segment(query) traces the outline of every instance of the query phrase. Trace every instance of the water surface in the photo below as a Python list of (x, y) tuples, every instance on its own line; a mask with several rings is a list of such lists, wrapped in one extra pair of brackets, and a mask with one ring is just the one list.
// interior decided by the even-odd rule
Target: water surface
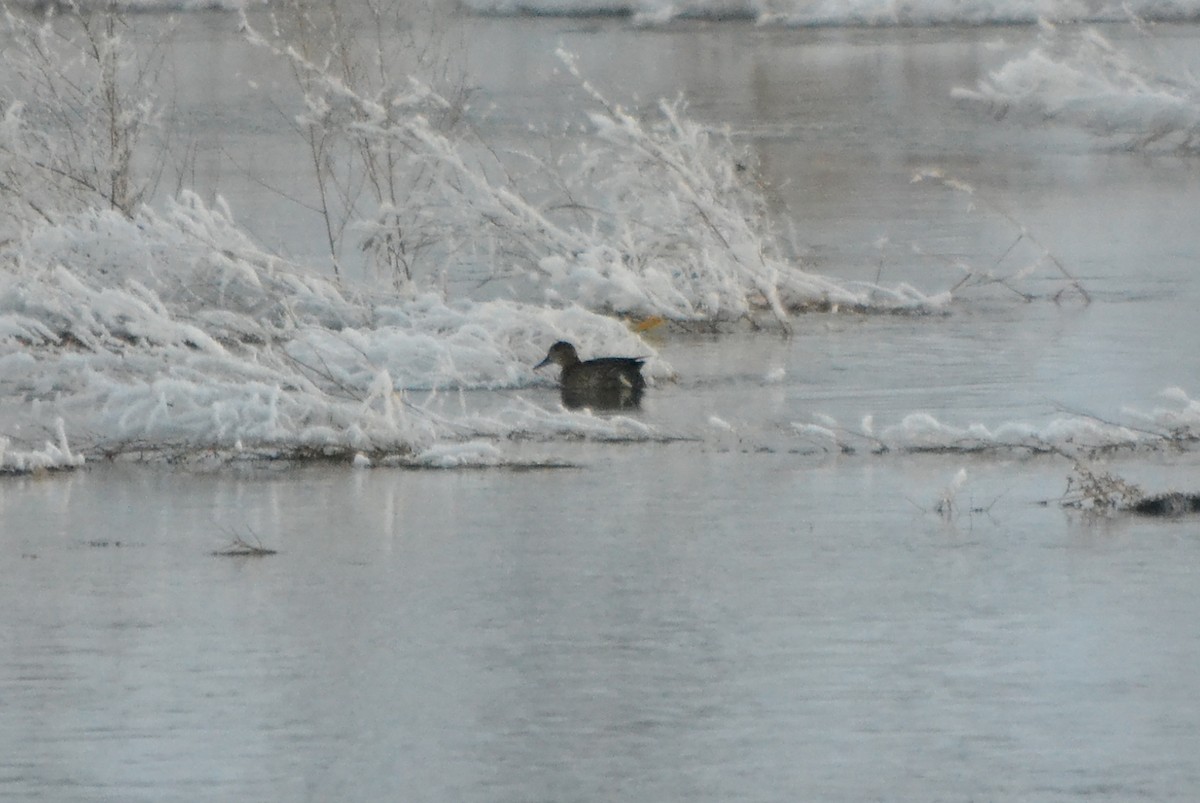
[[(0, 665), (0, 693), (5, 701), (3, 790), (17, 799), (410, 799), (414, 800), (1189, 799), (1200, 781), (1194, 706), (1200, 645), (1189, 626), (1199, 600), (1194, 525), (1182, 522), (1080, 520), (1032, 502), (1061, 472), (1044, 462), (972, 465), (986, 479), (1015, 484), (1002, 499), (961, 499), (993, 510), (944, 519), (916, 509), (946, 468), (941, 458), (823, 461), (676, 446), (579, 447), (588, 469), (538, 472), (352, 472), (331, 468), (205, 472), (121, 467), (3, 485), (5, 656)], [(259, 558), (213, 557), (235, 535), (260, 538), (280, 554)]]
[[(639, 31), (622, 21), (472, 20), (462, 22), (471, 74), (498, 109), (485, 122), (500, 137), (579, 108), (554, 71), (553, 46), (563, 40), (595, 82), (631, 104), (686, 90), (699, 117), (732, 124), (758, 152), (781, 209), (790, 209), (809, 263), (838, 276), (913, 282), (932, 292), (957, 280), (945, 257), (990, 265), (1016, 236), (1009, 212), (1084, 281), (1093, 303), (1050, 301), (1058, 278), (1042, 271), (1031, 304), (995, 292), (955, 305), (947, 316), (870, 318), (827, 314), (798, 318), (794, 334), (656, 335), (681, 379), (652, 389), (640, 417), (688, 440), (666, 444), (504, 443), (505, 450), (571, 462), (577, 468), (537, 471), (353, 471), (340, 466), (112, 466), (0, 483), (0, 630), (0, 798), (56, 800), (748, 800), (1194, 800), (1200, 788), (1197, 523), (1079, 516), (1056, 506), (1072, 466), (1061, 456), (822, 454), (792, 428), (821, 412), (852, 428), (925, 410), (953, 424), (1046, 421), (1066, 408), (1119, 417), (1124, 404), (1147, 408), (1168, 385), (1195, 390), (1199, 169), (1189, 160), (1110, 151), (1077, 132), (1009, 127), (955, 105), (948, 95), (1036, 36), (1032, 30), (762, 31), (740, 23)], [(195, 121), (202, 189), (226, 194), (264, 240), (294, 253), (318, 254), (302, 215), (219, 156), (225, 149), (273, 180), (296, 178), (299, 163), (277, 111), (257, 91), (285, 80), (239, 42), (230, 17), (200, 14), (181, 23), (181, 119)], [(1191, 454), (1109, 455), (1103, 465), (1151, 488), (1200, 488), (1200, 470)], [(973, 184), (987, 204), (909, 183), (912, 172), (934, 162)], [(279, 551), (257, 559), (213, 556), (236, 536)], [(933, 509), (960, 468), (969, 472), (948, 516)], [(1195, 47), (1196, 28), (1170, 25), (1174, 46)], [(553, 406), (552, 389), (510, 393)]]

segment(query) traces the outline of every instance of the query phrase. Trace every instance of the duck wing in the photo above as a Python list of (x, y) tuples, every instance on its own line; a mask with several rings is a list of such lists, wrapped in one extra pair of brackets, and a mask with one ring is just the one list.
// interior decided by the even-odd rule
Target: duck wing
[(645, 358), (604, 357), (586, 361), (563, 372), (563, 384), (578, 387), (615, 386), (633, 389), (641, 389), (645, 387), (645, 380), (640, 372)]

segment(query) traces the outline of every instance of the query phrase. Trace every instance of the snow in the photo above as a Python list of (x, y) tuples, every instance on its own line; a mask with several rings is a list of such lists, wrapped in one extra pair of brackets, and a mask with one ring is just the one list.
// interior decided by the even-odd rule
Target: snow
[[(807, 26), (901, 26), (1026, 24), (1044, 20), (1059, 22), (1095, 22), (1126, 21), (1132, 18), (1159, 21), (1193, 20), (1200, 16), (1200, 0), (924, 0), (899, 4), (893, 0), (458, 0), (459, 5), (476, 14), (550, 16), (630, 15), (641, 25), (662, 25), (677, 19), (754, 20), (761, 25)], [(129, 12), (176, 12), (231, 11), (268, 6), (268, 0), (114, 0), (117, 8)], [(19, 9), (42, 9), (48, 0), (10, 0), (9, 5)], [(79, 4), (83, 9), (108, 5), (110, 0), (85, 0)]]
[(486, 416), (469, 414), (460, 424), (477, 434), (514, 440), (588, 440), (608, 442), (646, 441), (663, 442), (680, 439), (687, 436), (676, 433), (664, 432), (660, 428), (629, 415), (602, 415), (588, 409), (570, 410), (560, 406), (547, 408), (518, 397), (513, 402)]
[[(246, 7), (265, 6), (270, 0), (115, 0), (115, 6), (125, 12), (145, 12), (150, 13), (177, 12), (231, 11)], [(23, 9), (39, 11), (57, 5), (51, 0), (8, 0), (7, 5), (15, 9)], [(77, 0), (78, 8), (86, 10), (110, 6), (111, 0)]]
[(1135, 16), (1149, 19), (1168, 20), (1194, 18), (1200, 11), (1200, 5), (1192, 0), (1169, 2), (1154, 0), (927, 0), (921, 2), (897, 3), (892, 0), (814, 0), (764, 0), (755, 3), (755, 17), (763, 24), (842, 26), (847, 25), (889, 26), (894, 25), (965, 25), (1032, 23), (1042, 19), (1064, 22), (1125, 21)]

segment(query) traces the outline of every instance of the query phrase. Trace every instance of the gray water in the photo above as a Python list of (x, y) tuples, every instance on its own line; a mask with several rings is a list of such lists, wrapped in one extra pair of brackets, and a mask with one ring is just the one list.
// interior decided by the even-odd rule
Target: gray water
[[(972, 465), (992, 481), (1015, 484), (990, 510), (945, 521), (913, 507), (943, 466), (937, 458), (809, 462), (789, 456), (713, 452), (680, 446), (580, 447), (587, 470), (532, 472), (169, 471), (156, 468), (107, 468), (50, 481), (20, 480), (0, 487), (8, 570), (3, 588), (3, 792), (15, 799), (82, 800), (895, 800), (1190, 800), (1197, 788), (1197, 541), (1194, 527), (1177, 522), (1079, 520), (1028, 500), (1059, 481), (1057, 468), (1040, 462)], [(256, 535), (280, 554), (257, 558), (215, 557), (233, 534)]]
[[(954, 104), (946, 94), (1004, 58), (991, 43), (1003, 38), (1017, 51), (1035, 35), (1027, 29), (774, 33), (732, 23), (643, 32), (618, 21), (463, 20), (473, 74), (504, 111), (490, 119), (501, 135), (570, 102), (555, 86), (550, 50), (563, 39), (597, 83), (646, 100), (687, 90), (696, 114), (746, 130), (815, 263), (836, 274), (874, 279), (881, 235), (891, 238), (882, 274), (936, 290), (947, 278), (906, 246), (987, 262), (1012, 239), (1009, 225), (955, 198), (908, 185), (913, 168), (944, 163), (1027, 223), (1094, 293), (1091, 305), (985, 297), (935, 318), (804, 316), (792, 338), (748, 333), (709, 337), (660, 334), (657, 345), (681, 379), (652, 389), (643, 418), (696, 439), (668, 444), (538, 443), (504, 445), (578, 466), (547, 471), (353, 471), (341, 466), (96, 466), (76, 474), (0, 482), (0, 707), (0, 797), (18, 800), (312, 800), (497, 801), (690, 800), (1194, 800), (1200, 792), (1200, 584), (1195, 579), (1200, 537), (1195, 521), (1088, 517), (1057, 506), (1072, 466), (1060, 456), (818, 454), (799, 449), (790, 425), (824, 412), (853, 427), (868, 413), (884, 423), (921, 409), (956, 424), (1046, 420), (1064, 406), (1119, 417), (1121, 405), (1149, 406), (1171, 384), (1196, 392), (1200, 166), (1183, 158), (1112, 152), (1078, 133), (1004, 126)], [(288, 171), (271, 115), (254, 107), (245, 71), (263, 67), (239, 47), (231, 18), (200, 14), (180, 32), (184, 114), (214, 115), (208, 156), (232, 147), (265, 170)], [(1105, 466), (1151, 488), (1200, 488), (1193, 454), (1114, 455)], [(201, 174), (271, 240), (283, 202), (214, 161)], [(279, 551), (253, 559), (214, 556), (236, 536)], [(948, 516), (933, 508), (960, 468), (969, 474)], [(303, 253), (296, 223), (274, 234)], [(1195, 48), (1197, 29), (1175, 28), (1174, 40)], [(554, 405), (553, 390), (529, 389), (526, 399)]]

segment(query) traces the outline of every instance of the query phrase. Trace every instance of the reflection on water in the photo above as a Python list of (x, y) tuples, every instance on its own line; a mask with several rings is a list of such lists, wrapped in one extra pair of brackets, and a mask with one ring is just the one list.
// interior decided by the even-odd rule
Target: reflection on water
[(581, 389), (566, 387), (560, 388), (560, 397), (563, 405), (568, 409), (619, 410), (635, 410), (640, 408), (645, 389), (640, 387), (610, 386), (592, 389)]
[[(985, 490), (1010, 485), (998, 511), (946, 521), (913, 508), (949, 473), (942, 458), (833, 461), (721, 451), (683, 444), (578, 448), (591, 468), (533, 473), (353, 472), (338, 469), (204, 473), (110, 467), (52, 480), (0, 485), (4, 571), (0, 794), (15, 798), (94, 799), (721, 800), (828, 799), (1188, 799), (1200, 783), (1194, 710), (1200, 642), (1190, 626), (1200, 595), (1191, 573), (1199, 547), (1189, 522), (1114, 521), (1099, 527), (1030, 503), (1061, 478), (1061, 466), (1036, 461), (1017, 470), (985, 461), (972, 467)], [(257, 534), (278, 556), (222, 559), (210, 553), (237, 534)]]

